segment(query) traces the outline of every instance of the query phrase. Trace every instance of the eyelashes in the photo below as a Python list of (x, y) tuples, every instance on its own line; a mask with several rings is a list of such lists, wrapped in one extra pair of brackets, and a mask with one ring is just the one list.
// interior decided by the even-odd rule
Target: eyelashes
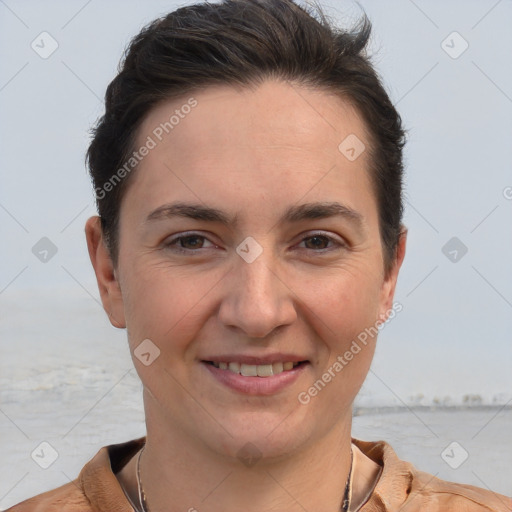
[(199, 249), (202, 249), (202, 247), (194, 247), (191, 249), (176, 246), (179, 242), (184, 241), (190, 240), (199, 239), (209, 240), (205, 236), (197, 234), (189, 234), (187, 235), (182, 235), (175, 238), (171, 240), (165, 244), (166, 247), (176, 249), (180, 252), (191, 252), (189, 251), (195, 252)]
[[(205, 236), (199, 233), (187, 233), (174, 237), (163, 244), (165, 248), (175, 253), (191, 255), (195, 253), (201, 253), (209, 249), (218, 247)], [(302, 238), (299, 244), (307, 243), (314, 240), (313, 246), (308, 247), (304, 247), (300, 250), (321, 254), (335, 250), (346, 249), (347, 245), (336, 238), (323, 233), (313, 233)], [(204, 247), (205, 240), (210, 245)], [(183, 246), (191, 243), (191, 247), (185, 247)], [(331, 244), (330, 248), (324, 246)]]

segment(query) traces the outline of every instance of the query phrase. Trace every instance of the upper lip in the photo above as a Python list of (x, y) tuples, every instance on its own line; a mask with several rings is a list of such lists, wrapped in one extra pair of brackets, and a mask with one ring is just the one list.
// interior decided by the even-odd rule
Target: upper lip
[(236, 362), (241, 364), (258, 365), (262, 365), (271, 364), (279, 362), (300, 362), (307, 361), (306, 357), (296, 355), (280, 353), (276, 353), (263, 356), (255, 356), (236, 354), (217, 355), (209, 357), (202, 358), (202, 361), (219, 363), (222, 362)]

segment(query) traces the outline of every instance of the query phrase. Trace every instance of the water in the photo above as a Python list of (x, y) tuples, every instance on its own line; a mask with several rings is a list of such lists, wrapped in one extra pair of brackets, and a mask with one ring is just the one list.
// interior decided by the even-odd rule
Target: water
[[(136, 438), (145, 434), (144, 419), (140, 400), (141, 388), (135, 376), (128, 374), (116, 375), (101, 391), (99, 401), (88, 399), (86, 389), (82, 394), (74, 392), (19, 391), (15, 402), (5, 403), (5, 407), (15, 419), (23, 433), (3, 416), (0, 420), (3, 462), (0, 469), (0, 511), (27, 498), (64, 484), (75, 478), (84, 464), (92, 457), (101, 446)], [(418, 468), (444, 479), (491, 489), (506, 495), (512, 495), (512, 410), (489, 407), (474, 408), (464, 410), (448, 409), (429, 410), (420, 408), (379, 411), (355, 411), (353, 426), (353, 437), (371, 441), (385, 440), (393, 447), (399, 457), (412, 463)], [(47, 442), (59, 453), (56, 462), (45, 470), (36, 465), (29, 454), (43, 441)], [(467, 459), (455, 470), (443, 460), (441, 453), (455, 440), (468, 455)], [(115, 391), (105, 394), (116, 383)]]
[[(2, 350), (0, 373), (0, 434), (3, 463), (0, 467), (0, 511), (27, 498), (63, 484), (76, 477), (82, 467), (102, 446), (135, 438), (145, 434), (140, 382), (133, 368), (126, 342), (126, 333), (111, 327), (98, 303), (85, 294), (56, 293), (53, 299), (33, 292), (29, 295), (13, 293), (2, 296), (0, 331)], [(390, 443), (400, 458), (410, 461), (418, 468), (444, 479), (488, 488), (506, 495), (512, 494), (512, 408), (476, 399), (465, 404), (473, 407), (453, 407), (433, 402), (422, 407), (413, 399), (391, 393), (386, 397), (379, 392), (371, 375), (356, 402), (352, 436), (365, 440), (384, 440)], [(48, 469), (41, 469), (30, 456), (42, 442), (48, 442), (56, 451), (58, 458)], [(467, 459), (455, 470), (440, 455), (452, 442), (457, 442), (456, 449), (467, 452)], [(445, 393), (451, 394), (448, 384)]]

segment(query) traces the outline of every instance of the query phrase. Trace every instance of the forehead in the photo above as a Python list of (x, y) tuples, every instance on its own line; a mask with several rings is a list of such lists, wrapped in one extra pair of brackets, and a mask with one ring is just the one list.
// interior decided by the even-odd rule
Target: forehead
[[(267, 151), (288, 146), (290, 149), (332, 153), (349, 134), (358, 134), (360, 138), (367, 138), (365, 127), (357, 111), (348, 100), (325, 90), (308, 88), (294, 83), (277, 80), (267, 80), (257, 87), (236, 87), (225, 85), (211, 86), (198, 92), (175, 99), (161, 102), (148, 113), (138, 132), (138, 142), (142, 143), (148, 135), (165, 144), (171, 139), (184, 150), (189, 148), (192, 137), (196, 143), (196, 149), (206, 148), (213, 149), (215, 154), (225, 154), (244, 146), (254, 150), (263, 145)], [(195, 150), (191, 156), (206, 157)]]
[(343, 188), (346, 201), (355, 203), (350, 199), (369, 191), (370, 186), (368, 176), (368, 152), (364, 150), (358, 158), (352, 160), (343, 155), (344, 141), (356, 139), (362, 147), (370, 145), (364, 124), (355, 108), (347, 101), (329, 92), (280, 81), (267, 81), (257, 87), (214, 86), (177, 99), (162, 102), (150, 111), (139, 128), (136, 147), (141, 147), (150, 140), (152, 148), (139, 164), (128, 194), (143, 193), (148, 206), (179, 195), (206, 202), (214, 192), (218, 201), (229, 200), (241, 209), (249, 198), (253, 204), (266, 197), (269, 206), (281, 201), (289, 203), (298, 200), (310, 191), (308, 199), (335, 200), (334, 188)]

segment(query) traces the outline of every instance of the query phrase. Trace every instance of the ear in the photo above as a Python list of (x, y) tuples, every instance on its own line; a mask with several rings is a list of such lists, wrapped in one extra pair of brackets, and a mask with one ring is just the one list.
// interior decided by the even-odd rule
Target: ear
[(114, 327), (121, 328), (126, 328), (124, 312), (124, 307), (121, 290), (113, 263), (108, 250), (105, 244), (99, 216), (95, 216), (88, 219), (85, 226), (85, 230), (88, 250), (92, 265), (94, 269), (101, 298), (104, 309), (108, 315), (111, 323)]
[(388, 275), (385, 279), (382, 286), (379, 314), (378, 318), (381, 322), (385, 322), (389, 316), (391, 311), (393, 308), (393, 300), (399, 271), (403, 262), (405, 256), (407, 235), (408, 229), (403, 225), (402, 225), (393, 263)]

